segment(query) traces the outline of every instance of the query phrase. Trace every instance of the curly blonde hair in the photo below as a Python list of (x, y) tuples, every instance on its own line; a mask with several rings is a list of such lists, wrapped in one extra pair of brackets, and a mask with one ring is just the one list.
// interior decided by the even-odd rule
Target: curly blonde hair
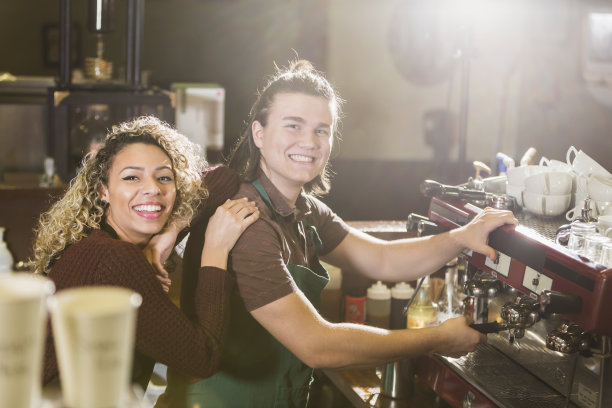
[(40, 217), (33, 250), (33, 258), (29, 262), (29, 266), (35, 273), (44, 274), (61, 255), (65, 248), (79, 241), (93, 230), (99, 228), (105, 212), (105, 204), (99, 198), (100, 186), (108, 184), (108, 175), (115, 156), (126, 146), (135, 143), (151, 144), (160, 147), (171, 160), (175, 179), (176, 197), (172, 212), (167, 223), (182, 227), (189, 223), (202, 199), (206, 198), (208, 194), (202, 183), (201, 173), (207, 163), (200, 157), (199, 147), (167, 124), (152, 116), (145, 116), (113, 126), (99, 150), (87, 154), (83, 160), (82, 167), (71, 183), (65, 195)]

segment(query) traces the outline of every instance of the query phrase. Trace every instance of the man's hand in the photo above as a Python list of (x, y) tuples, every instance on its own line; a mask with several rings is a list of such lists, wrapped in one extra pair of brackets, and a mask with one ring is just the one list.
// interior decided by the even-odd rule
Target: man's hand
[(443, 340), (440, 350), (435, 350), (438, 354), (454, 358), (457, 358), (475, 350), (476, 346), (481, 343), (486, 343), (487, 339), (485, 335), (469, 327), (470, 320), (465, 315), (447, 320), (435, 328), (440, 330), (440, 335)]
[(498, 257), (495, 250), (488, 245), (488, 238), (490, 233), (494, 230), (506, 224), (514, 225), (515, 227), (519, 223), (511, 211), (496, 209), (487, 207), (467, 224), (450, 232), (451, 236), (464, 247), (485, 255), (494, 260)]

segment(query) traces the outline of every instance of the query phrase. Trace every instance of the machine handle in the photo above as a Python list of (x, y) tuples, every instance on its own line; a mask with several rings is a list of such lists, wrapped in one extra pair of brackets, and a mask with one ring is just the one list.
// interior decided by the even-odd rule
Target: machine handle
[(459, 187), (445, 185), (432, 180), (425, 180), (420, 186), (421, 193), (427, 197), (438, 197), (442, 199), (453, 200), (451, 199), (473, 200), (482, 201), (487, 200), (488, 197), (486, 192), (478, 190), (471, 190)]
[(487, 323), (476, 323), (470, 324), (470, 327), (475, 330), (479, 331), (479, 332), (484, 334), (493, 333), (497, 333), (499, 332), (507, 329), (507, 326), (499, 323), (497, 322), (489, 322)]
[(578, 296), (570, 295), (548, 290), (544, 290), (540, 296), (540, 311), (544, 313), (576, 314), (581, 312), (582, 308), (582, 298)]

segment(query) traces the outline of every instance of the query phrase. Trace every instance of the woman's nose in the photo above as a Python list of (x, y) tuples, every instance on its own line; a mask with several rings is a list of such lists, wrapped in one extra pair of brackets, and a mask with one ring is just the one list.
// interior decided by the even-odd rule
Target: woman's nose
[(152, 179), (147, 179), (144, 184), (143, 187), (143, 193), (149, 195), (156, 195), (161, 193), (161, 189), (159, 185), (156, 180)]

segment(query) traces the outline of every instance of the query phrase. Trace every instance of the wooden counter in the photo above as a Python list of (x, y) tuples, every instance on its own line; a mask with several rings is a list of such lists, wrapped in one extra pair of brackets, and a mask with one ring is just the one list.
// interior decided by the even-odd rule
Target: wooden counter
[(415, 376), (412, 391), (407, 398), (399, 399), (393, 399), (381, 394), (381, 380), (375, 368), (332, 370), (327, 369), (318, 371), (318, 375), (325, 376), (346, 398), (352, 407), (359, 408), (444, 408), (451, 407), (433, 391), (419, 380), (418, 376)]

